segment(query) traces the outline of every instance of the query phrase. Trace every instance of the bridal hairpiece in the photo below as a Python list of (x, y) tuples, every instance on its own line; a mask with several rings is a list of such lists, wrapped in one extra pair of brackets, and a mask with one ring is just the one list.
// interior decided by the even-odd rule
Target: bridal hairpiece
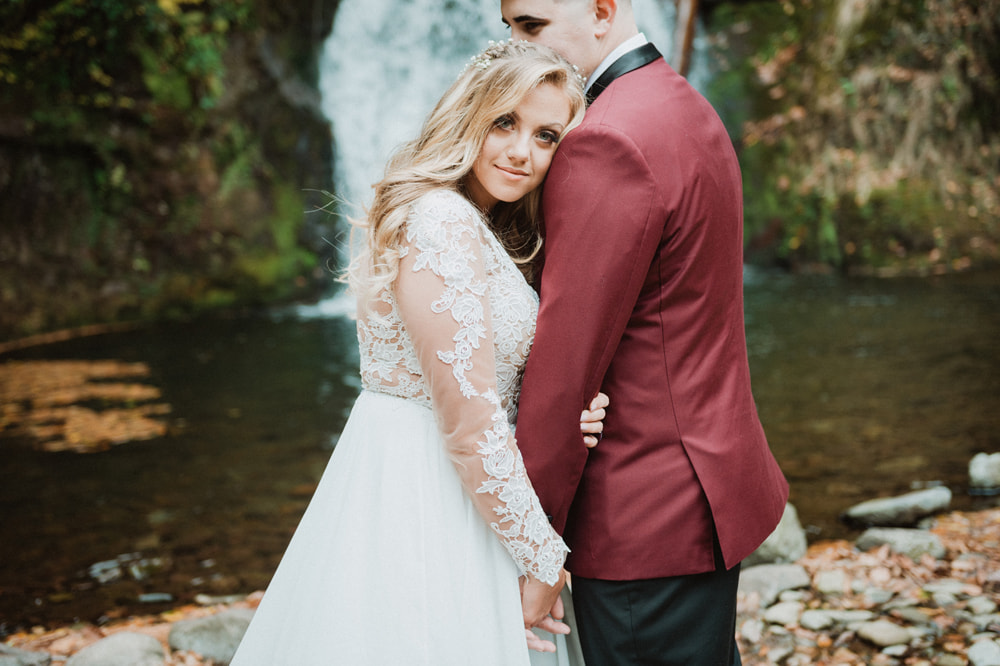
[(503, 41), (497, 42), (493, 40), (489, 41), (487, 47), (480, 53), (471, 57), (470, 62), (466, 65), (465, 70), (474, 67), (481, 71), (486, 70), (495, 59), (503, 55), (504, 49), (516, 41), (512, 38)]
[[(464, 73), (473, 67), (481, 71), (488, 69), (493, 61), (503, 55), (506, 47), (518, 41), (512, 37), (499, 42), (492, 40), (489, 41), (487, 46), (483, 51), (476, 55), (472, 56), (461, 72)], [(576, 65), (570, 64), (581, 86), (585, 84), (586, 80)], [(528, 43), (524, 40), (519, 40), (523, 43)]]

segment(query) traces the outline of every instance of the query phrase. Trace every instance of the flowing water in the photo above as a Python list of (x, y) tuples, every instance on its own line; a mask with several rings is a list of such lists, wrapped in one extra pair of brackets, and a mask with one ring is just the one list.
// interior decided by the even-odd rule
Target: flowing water
[[(510, 35), (501, 22), (498, 0), (350, 0), (342, 1), (336, 17), (333, 32), (324, 49), (320, 84), (324, 94), (324, 109), (334, 125), (338, 193), (351, 205), (345, 212), (352, 213), (369, 201), (369, 186), (378, 179), (393, 148), (416, 134), (424, 117), (473, 55), (485, 47), (489, 40), (504, 40)], [(675, 9), (673, 0), (645, 0), (635, 3), (636, 21), (641, 31), (665, 54), (671, 53)], [(695, 57), (689, 79), (698, 88), (707, 76), (707, 59)], [(704, 39), (699, 31), (695, 43), (696, 53), (703, 49)]]
[[(344, 299), (336, 297), (313, 306), (160, 325), (24, 350), (1, 359), (114, 359), (147, 364), (171, 411), (167, 437), (121, 445), (98, 454), (46, 453), (19, 439), (0, 439), (0, 636), (21, 626), (156, 611), (193, 600), (195, 594), (245, 593), (265, 587), (324, 467), (359, 387), (354, 326)], [(995, 272), (909, 280), (859, 280), (748, 270), (746, 288), (747, 330), (755, 394), (773, 450), (792, 484), (792, 499), (813, 539), (853, 536), (836, 518), (845, 507), (871, 497), (942, 482), (954, 490), (957, 509), (997, 504), (995, 499), (972, 500), (966, 493), (968, 459), (978, 451), (1000, 451), (1000, 274)], [(323, 81), (326, 103), (336, 128), (338, 188), (348, 200), (360, 204), (391, 147), (408, 135), (464, 62), (488, 38), (504, 38), (492, 0), (456, 0), (445, 3), (417, 0), (396, 3), (344, 0), (325, 58)], [(647, 3), (640, 18), (646, 33), (668, 53), (672, 2)]]

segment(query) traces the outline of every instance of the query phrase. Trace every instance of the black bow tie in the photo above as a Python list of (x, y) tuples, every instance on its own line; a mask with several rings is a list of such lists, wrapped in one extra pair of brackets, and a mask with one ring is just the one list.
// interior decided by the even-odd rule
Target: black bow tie
[(590, 104), (606, 88), (616, 79), (621, 76), (650, 63), (662, 56), (652, 43), (647, 43), (642, 46), (626, 53), (613, 63), (597, 80), (590, 88), (587, 93), (587, 100)]

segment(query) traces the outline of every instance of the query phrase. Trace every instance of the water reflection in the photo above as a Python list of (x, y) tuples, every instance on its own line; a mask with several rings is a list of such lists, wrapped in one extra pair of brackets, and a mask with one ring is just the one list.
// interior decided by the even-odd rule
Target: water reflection
[[(353, 323), (344, 318), (294, 322), (252, 316), (165, 326), (127, 334), (103, 336), (21, 352), (20, 358), (61, 358), (141, 360), (152, 369), (152, 379), (173, 407), (168, 438), (123, 445), (99, 454), (43, 454), (22, 441), (3, 440), (5, 479), (0, 486), (0, 503), (5, 517), (0, 545), (0, 623), (32, 623), (52, 619), (95, 618), (114, 607), (128, 608), (140, 594), (169, 590), (179, 600), (190, 599), (194, 592), (225, 593), (265, 586), (327, 460), (356, 392), (357, 356)], [(128, 575), (107, 585), (99, 585), (87, 572), (93, 564), (134, 552), (164, 560), (160, 569), (139, 577)]]
[(828, 276), (793, 276), (749, 272), (746, 293), (748, 345), (755, 396), (772, 447), (792, 485), (792, 500), (813, 533), (821, 537), (840, 537), (851, 534), (836, 520), (843, 508), (880, 494), (895, 494), (942, 482), (954, 490), (956, 507), (970, 508), (975, 503), (966, 496), (968, 460), (978, 451), (1000, 451), (1000, 280), (995, 272), (930, 279), (846, 280)]
[[(354, 323), (342, 316), (323, 316), (350, 308), (336, 300), (303, 310), (197, 321), (77, 340), (9, 355), (21, 359), (111, 359), (148, 364), (153, 382), (173, 408), (167, 438), (122, 445), (97, 454), (45, 453), (9, 436), (3, 440), (4, 472), (0, 490), (3, 530), (0, 540), (0, 629), (75, 618), (96, 619), (106, 613), (154, 612), (166, 604), (138, 605), (139, 596), (167, 592), (177, 603), (190, 601), (196, 593), (224, 594), (264, 588), (313, 490), (358, 389)], [(997, 500), (966, 497), (967, 461), (978, 451), (1000, 451), (1000, 274), (991, 273), (922, 280), (862, 281), (750, 271), (747, 275), (747, 331), (755, 394), (772, 447), (792, 484), (792, 500), (817, 539), (852, 535), (836, 518), (846, 506), (877, 495), (903, 492), (916, 485), (944, 482), (955, 492), (955, 507), (995, 505)], [(102, 585), (92, 575), (95, 564), (117, 560), (122, 574)]]

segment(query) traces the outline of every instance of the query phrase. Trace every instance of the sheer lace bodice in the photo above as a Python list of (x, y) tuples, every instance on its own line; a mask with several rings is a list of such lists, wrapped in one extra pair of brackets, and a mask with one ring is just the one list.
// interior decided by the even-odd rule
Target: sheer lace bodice
[(561, 538), (552, 529), (529, 482), (512, 434), (520, 380), (532, 341), (538, 305), (537, 298), (503, 248), (469, 202), (456, 192), (439, 190), (425, 195), (413, 205), (406, 224), (406, 241), (396, 282), (371, 302), (359, 304), (358, 332), (360, 344), (363, 388), (404, 398), (432, 407), (447, 448), (469, 496), (522, 570), (549, 584), (555, 584), (567, 550)]

